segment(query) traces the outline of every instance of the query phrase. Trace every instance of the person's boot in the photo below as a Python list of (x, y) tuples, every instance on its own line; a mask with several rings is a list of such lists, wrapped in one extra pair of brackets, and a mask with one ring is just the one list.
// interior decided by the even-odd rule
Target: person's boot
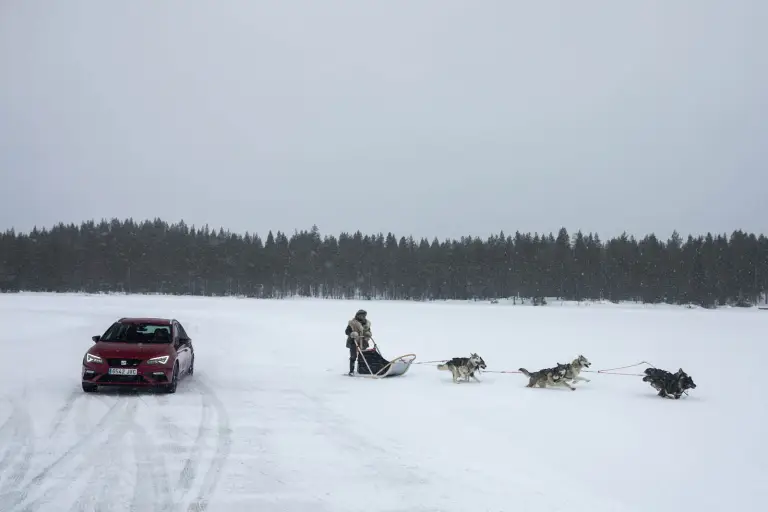
[(354, 360), (350, 360), (349, 365), (349, 371), (348, 375), (352, 376), (354, 373), (354, 367), (355, 363)]

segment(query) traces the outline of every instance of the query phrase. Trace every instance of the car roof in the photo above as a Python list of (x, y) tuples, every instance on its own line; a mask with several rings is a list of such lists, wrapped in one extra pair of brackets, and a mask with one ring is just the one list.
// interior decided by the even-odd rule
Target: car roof
[(125, 317), (118, 320), (119, 323), (147, 323), (159, 325), (171, 325), (172, 321), (173, 320), (166, 318), (138, 317)]

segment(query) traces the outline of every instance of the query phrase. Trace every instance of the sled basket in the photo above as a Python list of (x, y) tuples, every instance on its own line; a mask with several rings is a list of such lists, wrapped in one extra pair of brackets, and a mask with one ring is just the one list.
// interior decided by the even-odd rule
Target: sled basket
[(370, 349), (362, 350), (358, 347), (357, 366), (357, 373), (361, 376), (376, 378), (396, 377), (404, 375), (408, 370), (417, 356), (414, 354), (408, 354), (400, 356), (388, 361), (380, 354), (377, 345)]

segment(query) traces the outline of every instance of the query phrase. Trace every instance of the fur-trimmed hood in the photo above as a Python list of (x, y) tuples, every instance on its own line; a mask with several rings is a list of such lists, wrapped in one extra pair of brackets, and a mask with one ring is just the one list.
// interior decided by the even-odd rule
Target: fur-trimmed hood
[(366, 318), (364, 322), (360, 322), (357, 318), (352, 318), (354, 319), (349, 320), (348, 324), (351, 330), (358, 333), (361, 336), (371, 336), (371, 321)]

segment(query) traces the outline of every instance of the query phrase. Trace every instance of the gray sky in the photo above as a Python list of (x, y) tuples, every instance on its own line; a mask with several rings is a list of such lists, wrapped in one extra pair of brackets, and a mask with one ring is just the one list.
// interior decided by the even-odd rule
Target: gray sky
[(270, 229), (290, 232), (317, 224), (323, 234), (357, 230), (443, 238), (506, 232), (593, 231), (602, 235), (690, 232), (768, 231), (768, 55), (768, 1), (704, 0), (690, 1), (338, 0), (80, 1), (2, 0), (0, 8), (0, 230), (113, 217), (160, 218), (265, 234)]

